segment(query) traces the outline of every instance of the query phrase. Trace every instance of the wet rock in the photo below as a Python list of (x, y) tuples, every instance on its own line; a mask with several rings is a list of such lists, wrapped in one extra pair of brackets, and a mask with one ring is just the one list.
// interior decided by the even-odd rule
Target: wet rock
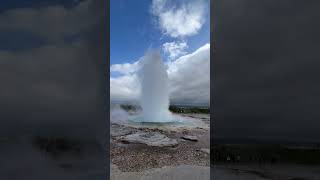
[(164, 147), (170, 147), (175, 146), (179, 143), (174, 139), (171, 139), (164, 135), (160, 133), (156, 132), (137, 132), (139, 133), (132, 134), (125, 136), (124, 135), (121, 139), (122, 142), (130, 143), (145, 144), (149, 146)]
[(183, 130), (182, 133), (183, 135), (187, 135), (189, 132), (187, 130)]
[(193, 141), (197, 142), (195, 141), (199, 141), (198, 140), (197, 136), (192, 136), (187, 135), (180, 137), (185, 140)]
[(115, 137), (127, 135), (132, 133), (133, 131), (132, 129), (124, 127), (125, 126), (120, 126), (116, 128), (111, 128), (111, 132), (110, 133), (112, 137)]

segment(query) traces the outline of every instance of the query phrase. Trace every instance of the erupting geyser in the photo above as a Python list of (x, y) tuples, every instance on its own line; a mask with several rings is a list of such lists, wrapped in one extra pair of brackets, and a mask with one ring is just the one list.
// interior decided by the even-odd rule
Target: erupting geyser
[(140, 104), (142, 108), (142, 115), (138, 118), (140, 122), (172, 122), (173, 120), (172, 116), (168, 109), (169, 107), (169, 87), (168, 76), (165, 65), (162, 60), (159, 51), (149, 51), (144, 57), (141, 61), (141, 67), (139, 73), (139, 78), (141, 86)]

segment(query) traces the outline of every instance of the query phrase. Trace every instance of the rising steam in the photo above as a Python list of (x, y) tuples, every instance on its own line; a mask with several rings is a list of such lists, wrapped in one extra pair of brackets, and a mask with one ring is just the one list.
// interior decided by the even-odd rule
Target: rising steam
[(173, 121), (171, 114), (168, 109), (169, 107), (169, 85), (168, 76), (165, 65), (160, 55), (160, 51), (150, 51), (141, 59), (141, 67), (138, 75), (141, 86), (141, 94), (139, 99), (142, 110), (142, 115), (138, 119), (138, 121), (143, 122), (169, 122)]

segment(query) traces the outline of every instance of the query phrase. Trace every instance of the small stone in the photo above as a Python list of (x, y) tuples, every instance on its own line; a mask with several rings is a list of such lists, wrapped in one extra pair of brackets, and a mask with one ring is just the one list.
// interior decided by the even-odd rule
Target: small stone
[(120, 148), (119, 151), (121, 153), (122, 153), (126, 150), (124, 148)]
[(204, 148), (202, 148), (199, 150), (205, 153), (210, 154), (210, 149)]

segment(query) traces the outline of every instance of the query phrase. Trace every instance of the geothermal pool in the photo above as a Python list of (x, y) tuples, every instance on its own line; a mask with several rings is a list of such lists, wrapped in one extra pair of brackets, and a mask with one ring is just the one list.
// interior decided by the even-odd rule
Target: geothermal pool
[(173, 113), (171, 114), (173, 121), (165, 122), (148, 122), (140, 121), (141, 115), (141, 113), (139, 112), (132, 114), (129, 113), (119, 107), (117, 107), (110, 110), (111, 116), (110, 117), (111, 124), (116, 124), (128, 127), (137, 128), (159, 129), (175, 131), (190, 130), (200, 129), (207, 130), (209, 129), (210, 121), (210, 115), (201, 114), (201, 116), (197, 117), (197, 115), (179, 114), (175, 114)]

